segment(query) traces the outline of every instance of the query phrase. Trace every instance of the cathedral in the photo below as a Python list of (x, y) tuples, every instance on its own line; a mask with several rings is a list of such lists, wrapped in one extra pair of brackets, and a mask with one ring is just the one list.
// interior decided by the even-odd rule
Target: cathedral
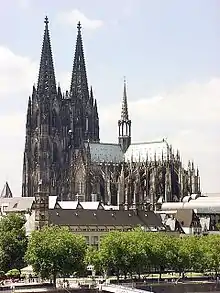
[(198, 169), (194, 167), (193, 162), (189, 162), (188, 167), (184, 169), (179, 151), (174, 151), (164, 138), (160, 141), (137, 143), (131, 143), (131, 121), (129, 117), (126, 82), (124, 82), (121, 116), (118, 122), (118, 143), (101, 143), (99, 135), (99, 126), (98, 103), (94, 96), (92, 87), (88, 88), (86, 65), (84, 54), (81, 27), (81, 23), (77, 24), (77, 34), (70, 89), (63, 92), (56, 82), (48, 23), (48, 19), (46, 16), (37, 87), (33, 85), (33, 91), (28, 103), (26, 126), (26, 134), (23, 167), (22, 197), (35, 197), (40, 190), (49, 196), (56, 195), (62, 201), (101, 201), (107, 205), (115, 205), (130, 208), (137, 206), (144, 206), (150, 209), (164, 202), (180, 201), (184, 196), (200, 193), (200, 178)]

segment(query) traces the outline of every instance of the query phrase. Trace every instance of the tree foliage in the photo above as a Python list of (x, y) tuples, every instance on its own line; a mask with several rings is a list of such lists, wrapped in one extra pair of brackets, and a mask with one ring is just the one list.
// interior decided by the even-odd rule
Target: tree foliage
[(53, 278), (54, 284), (56, 284), (56, 277), (59, 275), (66, 275), (75, 273), (81, 271), (84, 267), (84, 261), (86, 250), (86, 244), (85, 240), (83, 236), (74, 234), (67, 228), (61, 228), (54, 226), (45, 227), (41, 230), (37, 231), (33, 231), (30, 238), (26, 255), (26, 259), (28, 263), (32, 266), (35, 272), (39, 274), (43, 278)]
[(6, 273), (7, 278), (8, 277), (12, 277), (13, 278), (20, 277), (20, 271), (17, 269), (12, 269), (10, 270)]
[(22, 215), (12, 213), (2, 217), (0, 221), (0, 269), (6, 272), (14, 268), (21, 269), (25, 264), (24, 260), (24, 256), (26, 251), (27, 245), (27, 240), (24, 226), (26, 221)]
[(0, 219), (0, 270), (6, 272), (15, 268), (19, 269), (24, 266), (24, 256), (26, 251), (25, 260), (33, 267), (34, 271), (43, 278), (53, 278), (54, 283), (58, 275), (62, 276), (79, 273), (85, 269), (86, 265), (93, 265), (96, 272), (113, 274), (117, 276), (124, 275), (124, 277), (135, 275), (140, 275), (144, 273), (156, 272), (161, 275), (164, 272), (169, 271), (178, 272), (181, 276), (186, 272), (192, 271), (197, 272), (214, 272), (217, 276), (220, 272), (220, 235), (193, 236), (181, 235), (172, 236), (168, 234), (160, 232), (145, 232), (140, 229), (128, 232), (122, 232), (116, 231), (108, 233), (102, 238), (99, 250), (92, 247), (87, 247), (84, 237), (73, 233), (68, 228), (60, 228), (55, 226), (45, 227), (41, 230), (32, 232), (27, 245), (27, 239), (25, 235), (25, 218), (17, 214), (10, 214)]
[(89, 253), (90, 257), (86, 261), (100, 270), (98, 271), (113, 273), (119, 278), (120, 274), (125, 276), (135, 274), (140, 275), (144, 273), (155, 272), (159, 273), (160, 275), (164, 272), (169, 271), (178, 272), (180, 276), (189, 271), (200, 272), (210, 272), (214, 271), (217, 275), (220, 271), (220, 235), (198, 236), (191, 236), (183, 235), (180, 237), (158, 232), (150, 233), (138, 229), (130, 232), (113, 232), (109, 233), (102, 239), (99, 251), (90, 249)]

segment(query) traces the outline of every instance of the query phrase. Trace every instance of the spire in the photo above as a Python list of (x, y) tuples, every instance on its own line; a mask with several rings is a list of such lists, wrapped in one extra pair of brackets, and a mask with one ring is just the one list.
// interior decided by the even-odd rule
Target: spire
[(126, 80), (124, 77), (124, 86), (123, 97), (122, 104), (121, 119), (122, 121), (126, 121), (129, 120), (128, 111), (127, 96), (126, 84)]
[(31, 126), (31, 116), (32, 108), (31, 110), (32, 106), (31, 101), (31, 97), (29, 97), (28, 104), (27, 115), (26, 128), (32, 127)]
[(97, 116), (98, 118), (98, 113), (97, 104), (97, 100), (95, 99), (94, 105), (95, 113)]
[(90, 104), (93, 106), (94, 101), (93, 90), (92, 86), (91, 85), (90, 92)]
[(12, 193), (8, 184), (8, 182), (6, 182), (1, 193), (0, 198), (12, 198), (12, 196), (13, 198)]
[(81, 26), (80, 21), (77, 26), (78, 33), (77, 36), (75, 51), (74, 62), (73, 66), (71, 83), (70, 90), (71, 96), (77, 98), (75, 97), (85, 100), (86, 103), (89, 98), (89, 93), (87, 81), (87, 76), (86, 71), (85, 60), (84, 55), (82, 38), (81, 31)]
[(43, 41), (41, 56), (39, 74), (38, 78), (37, 93), (40, 94), (44, 95), (46, 97), (51, 96), (51, 94), (56, 94), (56, 86), (55, 75), (54, 70), (52, 53), (50, 39), (48, 24), (49, 22), (47, 16), (45, 18), (44, 24), (45, 22), (45, 27)]
[(126, 88), (126, 81), (124, 78), (124, 88), (122, 104), (121, 118), (122, 119), (118, 120), (118, 127), (119, 135), (118, 140), (119, 138), (119, 143), (121, 146), (123, 152), (125, 153), (131, 143), (131, 120), (129, 120), (128, 111), (127, 95)]

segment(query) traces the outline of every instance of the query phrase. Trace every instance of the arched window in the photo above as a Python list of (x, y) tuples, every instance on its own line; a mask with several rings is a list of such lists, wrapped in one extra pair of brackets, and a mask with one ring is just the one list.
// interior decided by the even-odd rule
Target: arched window
[(39, 109), (37, 109), (35, 113), (34, 126), (36, 129), (38, 127), (39, 123)]
[(56, 143), (54, 143), (53, 146), (53, 159), (52, 157), (53, 163), (56, 163), (58, 160), (58, 148)]
[(52, 111), (52, 127), (56, 127), (57, 125), (57, 114), (54, 108)]
[(33, 158), (34, 156), (34, 165), (35, 167), (38, 163), (38, 148), (37, 144), (35, 144), (34, 149)]
[(85, 189), (84, 180), (85, 180), (84, 176), (84, 172), (82, 168), (80, 168), (77, 172), (75, 178), (75, 194), (81, 194), (79, 195), (85, 194)]

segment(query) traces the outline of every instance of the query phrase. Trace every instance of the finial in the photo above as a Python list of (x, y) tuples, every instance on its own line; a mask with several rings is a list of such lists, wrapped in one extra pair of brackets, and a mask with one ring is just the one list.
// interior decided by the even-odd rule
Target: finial
[(81, 28), (81, 25), (80, 20), (77, 25), (78, 32), (80, 32)]
[(126, 85), (126, 76), (124, 76), (124, 85)]
[(47, 25), (48, 25), (49, 21), (47, 16), (46, 15), (44, 23)]

